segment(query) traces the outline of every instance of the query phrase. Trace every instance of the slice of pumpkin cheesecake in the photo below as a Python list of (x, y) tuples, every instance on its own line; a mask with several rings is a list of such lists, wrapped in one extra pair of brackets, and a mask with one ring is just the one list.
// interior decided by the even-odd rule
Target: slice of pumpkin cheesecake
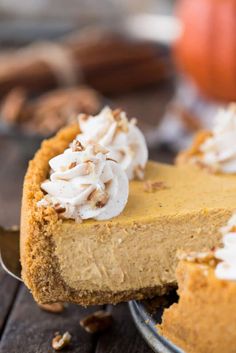
[[(95, 134), (96, 122), (85, 117), (81, 117), (80, 124), (64, 128), (54, 137), (44, 142), (30, 164), (24, 181), (21, 226), (21, 249), (22, 277), (38, 303), (49, 303), (59, 301), (73, 302), (84, 305), (109, 303), (146, 298), (165, 293), (176, 284), (175, 271), (177, 260), (176, 251), (206, 251), (219, 244), (221, 236), (218, 230), (227, 220), (235, 207), (236, 184), (234, 176), (210, 174), (204, 170), (192, 165), (171, 166), (150, 161), (146, 164), (147, 154), (141, 133), (132, 124), (127, 122), (122, 114), (115, 111), (113, 118), (116, 123), (116, 129), (105, 120), (98, 124), (104, 131)], [(85, 130), (86, 120), (95, 136), (89, 141), (89, 128)], [(94, 144), (95, 139), (100, 145)]]
[[(226, 226), (222, 228), (221, 232), (223, 236), (222, 241), (222, 247), (211, 252), (207, 253), (197, 253), (181, 254), (181, 260), (177, 267), (176, 274), (178, 280), (179, 290), (178, 288), (179, 301), (165, 310), (162, 319), (162, 324), (158, 326), (162, 334), (180, 347), (186, 352), (191, 353), (206, 353), (204, 352), (219, 353), (224, 352), (231, 353), (235, 353), (236, 329), (236, 263), (235, 259), (236, 251), (236, 213), (231, 218)], [(202, 339), (195, 339), (199, 337)]]

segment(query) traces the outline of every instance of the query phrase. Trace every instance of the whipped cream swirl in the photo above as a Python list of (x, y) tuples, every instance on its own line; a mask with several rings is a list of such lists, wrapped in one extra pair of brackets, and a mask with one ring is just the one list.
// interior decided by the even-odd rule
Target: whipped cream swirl
[(81, 131), (77, 138), (82, 144), (86, 146), (92, 142), (96, 142), (105, 147), (109, 150), (108, 157), (118, 162), (126, 173), (130, 181), (135, 178), (142, 179), (144, 175), (144, 171), (148, 157), (148, 151), (144, 136), (136, 125), (136, 119), (128, 120), (125, 112), (117, 109), (113, 111), (108, 107), (106, 107), (96, 116), (88, 116), (84, 114), (79, 115), (78, 119)]
[(49, 163), (51, 170), (50, 179), (43, 182), (41, 187), (46, 193), (44, 198), (38, 202), (38, 206), (46, 206), (50, 205), (65, 218), (74, 219), (77, 221), (84, 219), (106, 220), (119, 215), (125, 207), (128, 197), (129, 184), (127, 176), (118, 163), (108, 158), (108, 151), (99, 145), (91, 144), (84, 148), (79, 141), (75, 140), (68, 149), (61, 154), (51, 159)]
[(203, 164), (211, 168), (214, 172), (231, 173), (236, 173), (236, 104), (231, 104), (228, 109), (219, 111), (216, 117), (215, 126), (212, 132), (212, 136), (206, 139), (204, 143), (200, 147), (200, 151), (202, 154), (200, 160)]
[(227, 280), (232, 280), (236, 281), (236, 212), (230, 219), (227, 225), (221, 229), (223, 237), (223, 247), (215, 251), (215, 257), (221, 260), (223, 260), (217, 264), (215, 271), (216, 276), (220, 279)]

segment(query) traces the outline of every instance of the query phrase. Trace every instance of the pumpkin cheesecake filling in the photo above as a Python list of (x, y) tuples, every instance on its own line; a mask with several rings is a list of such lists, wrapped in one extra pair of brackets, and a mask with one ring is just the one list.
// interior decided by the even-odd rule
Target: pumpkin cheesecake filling
[[(219, 243), (220, 239), (220, 233), (214, 234), (215, 229), (220, 227), (227, 219), (234, 208), (234, 197), (236, 190), (234, 178), (225, 178), (227, 184), (222, 177), (204, 174), (198, 169), (187, 166), (177, 167), (148, 162), (144, 181), (133, 181), (130, 185), (130, 191), (128, 203), (121, 215), (107, 222), (86, 221), (82, 227), (69, 221), (61, 225), (58, 237), (54, 234), (55, 252), (61, 266), (61, 273), (66, 282), (73, 288), (89, 289), (93, 290), (116, 291), (137, 290), (141, 287), (150, 287), (151, 282), (161, 288), (164, 284), (175, 285), (174, 271), (177, 263), (176, 250), (207, 250)], [(144, 193), (145, 180), (164, 180), (169, 189), (159, 190), (155, 193)], [(76, 264), (72, 276), (71, 269)], [(191, 188), (191, 198), (188, 192)], [(211, 201), (208, 200), (211, 194)]]

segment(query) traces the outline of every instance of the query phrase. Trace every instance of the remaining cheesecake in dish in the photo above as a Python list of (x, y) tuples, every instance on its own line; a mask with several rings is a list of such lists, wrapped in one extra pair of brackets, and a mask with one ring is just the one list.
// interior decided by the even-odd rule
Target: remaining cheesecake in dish
[[(192, 165), (173, 166), (150, 162), (146, 164), (147, 152), (139, 131), (134, 139), (123, 136), (122, 152), (118, 150), (119, 145), (111, 146), (113, 139), (122, 138), (118, 134), (129, 134), (134, 125), (116, 111), (113, 119), (118, 122), (116, 132), (108, 144), (103, 143), (104, 131), (95, 138), (99, 145), (94, 144), (94, 140), (87, 142), (85, 138), (80, 143), (82, 130), (78, 124), (65, 128), (54, 137), (44, 142), (30, 164), (24, 181), (21, 229), (21, 250), (22, 274), (23, 279), (37, 301), (41, 303), (48, 303), (58, 301), (70, 301), (85, 305), (109, 303), (150, 297), (167, 292), (171, 287), (176, 286), (175, 271), (177, 261), (176, 254), (177, 250), (194, 251), (208, 250), (219, 244), (220, 238), (219, 228), (226, 222), (235, 206), (236, 185), (234, 175), (213, 175)], [(108, 114), (111, 123), (113, 118)]]
[(187, 353), (220, 353), (224, 352), (231, 353), (235, 353), (236, 331), (236, 215), (234, 215), (223, 230), (223, 248), (211, 253), (202, 253), (190, 254), (181, 261), (177, 268), (177, 276), (179, 287), (179, 302), (164, 311), (163, 319), (160, 328), (162, 334), (183, 349)]
[(219, 111), (215, 119), (214, 128), (210, 131), (200, 131), (196, 136), (191, 147), (185, 151), (181, 152), (177, 158), (177, 164), (189, 163), (198, 165), (213, 173), (236, 174), (236, 104), (231, 104), (227, 109)]

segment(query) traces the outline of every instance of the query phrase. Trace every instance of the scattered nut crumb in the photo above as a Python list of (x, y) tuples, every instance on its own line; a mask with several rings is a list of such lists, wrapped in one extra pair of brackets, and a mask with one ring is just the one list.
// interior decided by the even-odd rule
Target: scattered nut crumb
[(71, 163), (68, 168), (70, 169), (74, 168), (77, 164), (76, 162), (71, 162)]
[(80, 324), (87, 332), (91, 333), (95, 333), (103, 331), (110, 327), (112, 323), (112, 315), (108, 312), (101, 310), (99, 311), (92, 313), (94, 314), (89, 315), (84, 318), (80, 320)]
[(176, 158), (174, 163), (178, 165), (185, 164), (186, 162), (190, 162), (198, 164), (200, 167), (204, 168), (206, 167), (198, 158), (202, 156), (202, 151), (201, 153), (200, 147), (208, 138), (212, 137), (212, 132), (207, 130), (202, 130), (197, 133), (190, 148), (185, 151), (179, 153)]
[(121, 116), (120, 121), (117, 122), (117, 125), (118, 129), (119, 129), (125, 133), (128, 133), (129, 129), (129, 127), (127, 119), (123, 117), (122, 118)]
[(99, 200), (96, 202), (96, 206), (97, 208), (101, 208), (105, 206), (108, 200), (108, 195), (106, 195), (104, 194), (103, 198)]
[(120, 130), (124, 132), (128, 132), (129, 128), (129, 126), (128, 121), (125, 114), (122, 110), (122, 109), (119, 108), (112, 111), (113, 116), (117, 123), (117, 127), (119, 131)]
[(76, 140), (75, 139), (72, 143), (72, 151), (77, 152), (79, 152), (84, 151), (84, 147), (81, 143), (80, 141)]
[(64, 311), (64, 305), (65, 304), (57, 302), (59, 303), (45, 304), (38, 304), (38, 305), (40, 308), (41, 309), (48, 312), (55, 313), (60, 313)]
[(55, 211), (59, 214), (63, 213), (67, 210), (63, 207), (58, 203), (59, 204), (55, 204), (54, 209), (55, 207)]
[(106, 158), (106, 160), (115, 162), (116, 164), (117, 162), (117, 161), (111, 158)]
[(69, 332), (66, 332), (62, 335), (59, 334), (55, 336), (52, 341), (52, 348), (57, 351), (58, 351), (69, 345), (70, 342), (72, 337), (71, 336)]
[(96, 207), (101, 208), (105, 206), (109, 198), (108, 193), (106, 191), (94, 190), (88, 197), (88, 201), (90, 201), (95, 204)]
[(150, 193), (160, 190), (166, 189), (168, 187), (163, 183), (165, 182), (159, 181), (155, 181), (147, 180), (144, 184), (144, 191)]

